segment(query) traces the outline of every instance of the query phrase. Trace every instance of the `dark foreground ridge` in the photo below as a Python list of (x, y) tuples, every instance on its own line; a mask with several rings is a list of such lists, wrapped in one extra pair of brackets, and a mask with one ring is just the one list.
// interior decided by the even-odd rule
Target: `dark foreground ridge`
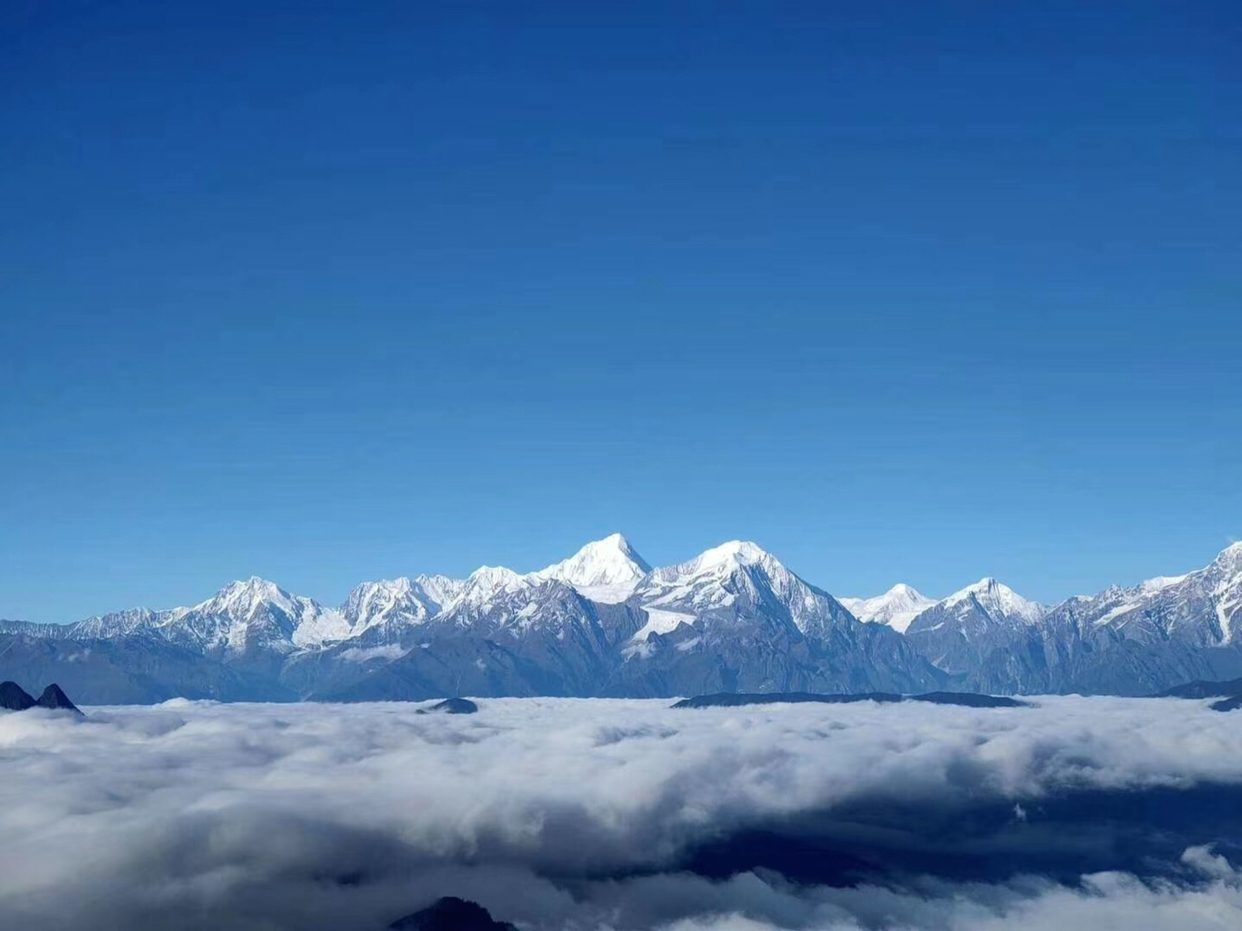
[(50, 709), (68, 710), (78, 714), (83, 714), (55, 682), (46, 687), (37, 702), (38, 706)]
[(430, 906), (418, 912), (400, 919), (389, 926), (392, 931), (519, 931), (513, 924), (494, 920), (486, 909), (475, 903), (455, 897), (442, 897)]
[(849, 694), (821, 694), (801, 692), (775, 692), (771, 693), (720, 693), (698, 696), (682, 700), (674, 704), (673, 708), (733, 707), (751, 705), (801, 703), (844, 704), (868, 701), (883, 703), (919, 702), (972, 707), (1001, 708), (1025, 707), (1029, 704), (1012, 698), (971, 693), (935, 692), (908, 696), (895, 693), (876, 692)]
[(35, 699), (15, 682), (5, 681), (0, 684), (0, 710), (21, 711), (36, 707), (58, 710), (68, 710), (80, 715), (83, 714), (69, 699), (58, 685), (54, 683), (46, 687), (39, 699)]
[(1196, 680), (1167, 690), (1152, 696), (1160, 698), (1169, 697), (1191, 699), (1222, 698), (1209, 706), (1212, 710), (1224, 712), (1236, 710), (1242, 707), (1242, 678), (1222, 681)]
[(1192, 699), (1200, 699), (1214, 697), (1229, 697), (1242, 695), (1242, 678), (1223, 681), (1196, 680), (1158, 693), (1150, 697), (1172, 697)]
[(0, 684), (0, 709), (15, 711), (22, 711), (35, 706), (36, 702), (26, 691), (12, 681), (5, 681)]
[(418, 714), (438, 713), (443, 714), (473, 714), (478, 712), (478, 705), (471, 700), (459, 698), (449, 698), (427, 708), (418, 710)]

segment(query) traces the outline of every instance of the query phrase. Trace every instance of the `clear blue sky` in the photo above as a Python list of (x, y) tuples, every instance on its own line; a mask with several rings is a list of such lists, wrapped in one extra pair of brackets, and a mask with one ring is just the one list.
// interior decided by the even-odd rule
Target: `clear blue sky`
[(654, 563), (677, 561), (728, 538), (754, 538), (802, 575), (838, 594), (872, 594), (901, 579), (938, 596), (989, 573), (1045, 601), (1203, 564), (1242, 531), (1242, 15), (1238, 3), (437, 3), (120, 2), (9, 3), (0, 21), (0, 616), (59, 622), (139, 603), (158, 607), (201, 600), (229, 579), (256, 573), (332, 604), (360, 579), (438, 571), (462, 575), (484, 561), (531, 570), (617, 529)]

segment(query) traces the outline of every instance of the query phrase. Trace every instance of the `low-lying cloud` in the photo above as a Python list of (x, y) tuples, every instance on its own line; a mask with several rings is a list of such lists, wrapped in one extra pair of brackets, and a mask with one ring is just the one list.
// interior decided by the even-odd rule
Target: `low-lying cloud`
[(666, 702), (539, 699), (485, 700), (472, 716), (417, 715), (415, 705), (220, 705), (177, 701), (154, 707), (89, 709), (85, 720), (38, 711), (0, 715), (0, 928), (375, 930), (445, 894), (473, 899), (524, 928), (1057, 928), (1233, 928), (1242, 918), (1242, 730), (1238, 715), (1215, 713), (1196, 701), (1056, 697), (1022, 709), (978, 709), (912, 704), (800, 705), (673, 711)]

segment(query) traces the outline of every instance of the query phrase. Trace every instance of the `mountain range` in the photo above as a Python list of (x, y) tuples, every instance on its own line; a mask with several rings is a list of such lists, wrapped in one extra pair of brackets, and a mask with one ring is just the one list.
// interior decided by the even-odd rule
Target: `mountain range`
[(620, 534), (613, 534), (542, 570), (524, 574), (485, 565), (463, 580), (433, 575), (361, 583), (339, 607), (327, 607), (258, 577), (233, 582), (197, 605), (163, 610), (136, 608), (62, 625), (0, 620), (0, 678), (28, 683), (56, 680), (85, 704), (158, 702), (176, 696), (225, 700), (409, 700), (458, 695), (522, 695), (667, 697), (726, 692), (926, 692), (947, 689), (994, 694), (1080, 693), (1151, 694), (1189, 681), (1242, 677), (1242, 544), (1232, 544), (1201, 570), (1043, 606), (989, 577), (937, 601), (902, 583), (873, 598), (837, 598), (790, 572), (777, 558), (750, 542), (730, 541), (677, 565), (653, 569)]

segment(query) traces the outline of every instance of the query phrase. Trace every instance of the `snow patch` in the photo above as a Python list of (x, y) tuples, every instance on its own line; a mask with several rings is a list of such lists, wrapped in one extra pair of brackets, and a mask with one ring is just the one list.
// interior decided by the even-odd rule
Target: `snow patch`
[(386, 659), (391, 660), (396, 659), (404, 655), (406, 650), (399, 645), (393, 645), (365, 648), (352, 648), (344, 650), (339, 654), (340, 658), (348, 662), (361, 663), (376, 659)]
[(685, 613), (651, 608), (645, 608), (649, 621), (633, 636), (632, 641), (645, 641), (650, 633), (665, 634), (669, 633), (682, 623), (693, 625), (696, 619), (694, 615)]

